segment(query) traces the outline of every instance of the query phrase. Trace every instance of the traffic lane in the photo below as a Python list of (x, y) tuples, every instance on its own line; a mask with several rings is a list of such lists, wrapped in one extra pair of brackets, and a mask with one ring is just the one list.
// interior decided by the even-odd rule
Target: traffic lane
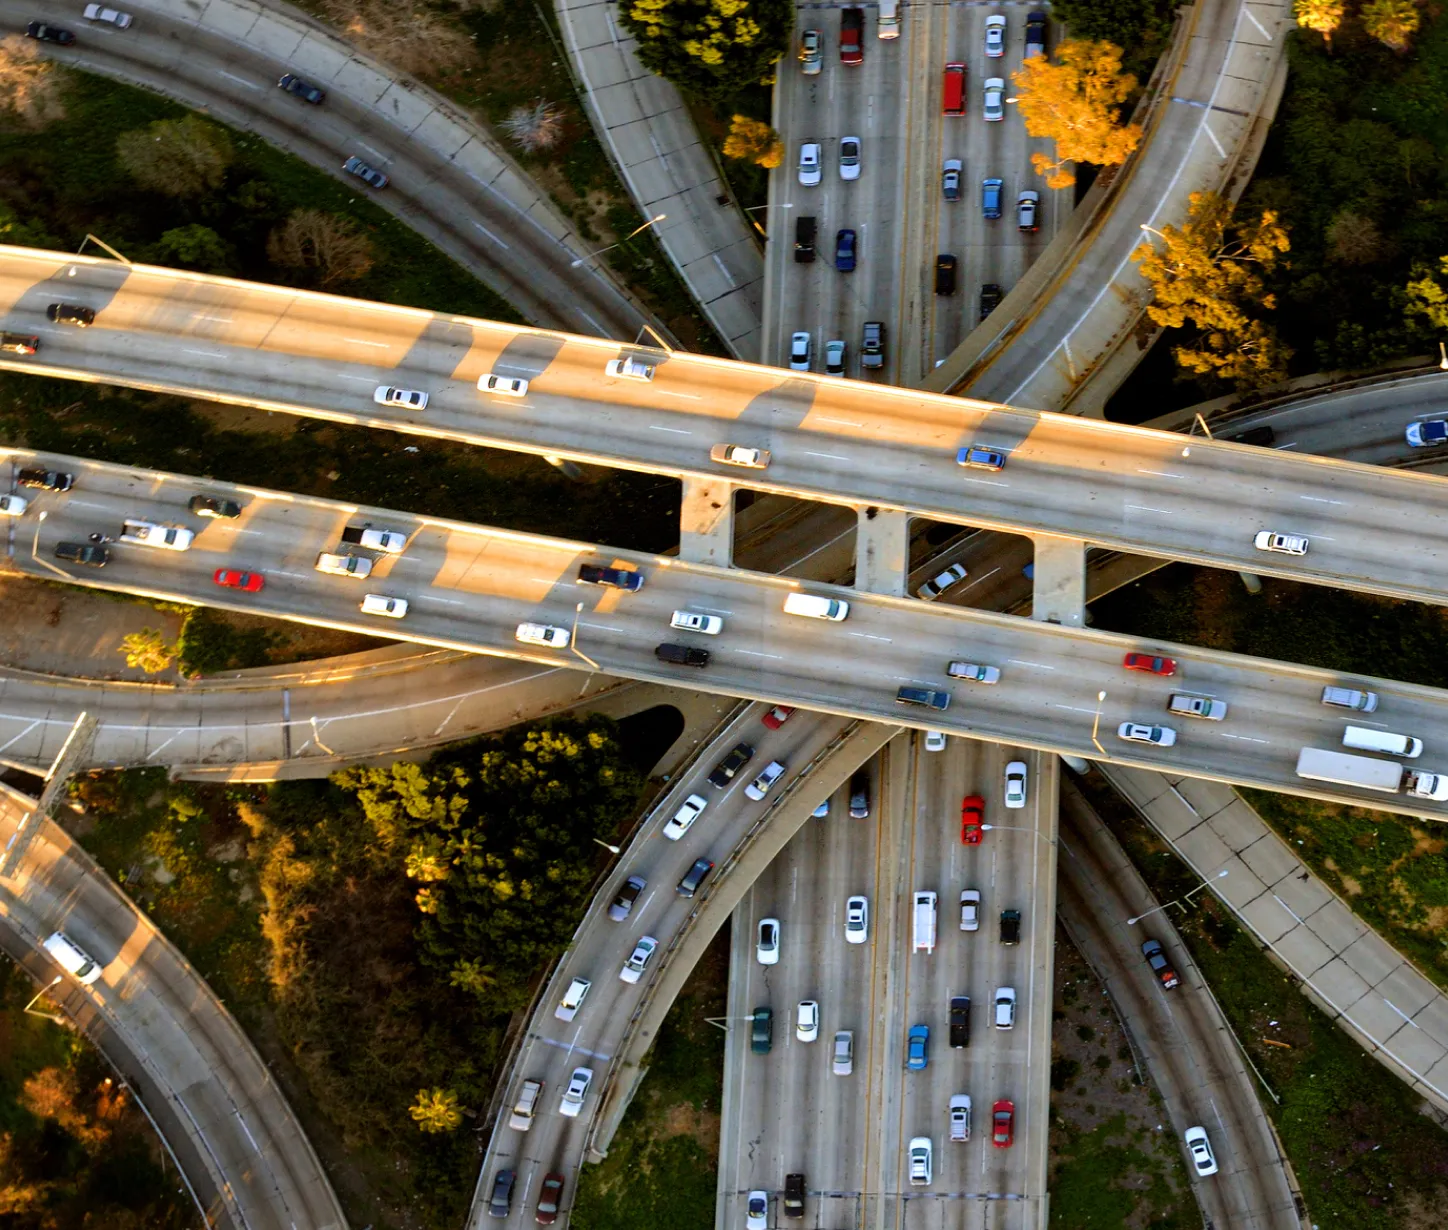
[[(713, 666), (697, 680), (708, 687), (752, 691), (764, 666), (774, 695), (833, 710), (899, 713), (887, 699), (900, 683), (945, 687), (944, 669), (962, 646), (1009, 671), (1010, 686), (963, 685), (954, 691), (969, 709), (918, 720), (922, 726), (1061, 744), (1063, 727), (1074, 727), (1078, 749), (1117, 723), (1159, 713), (1171, 686), (1120, 668), (1120, 653), (1136, 644), (1127, 638), (856, 594), (853, 619), (837, 628), (781, 618), (774, 589), (791, 590), (789, 583), (667, 561), (641, 560), (652, 579), (638, 595), (581, 591), (570, 579), (584, 552), (579, 546), (431, 524), (414, 536), (409, 552), (389, 564), (387, 589), (404, 588), (419, 607), (390, 634), (564, 664), (572, 653), (522, 652), (510, 633), (520, 615), (569, 628), (577, 615), (589, 657), (602, 657), (604, 669), (657, 674), (649, 642), (666, 637), (670, 611), (702, 604), (727, 614), (734, 631), (712, 647)], [(1238, 708), (1234, 722), (1182, 724), (1177, 748), (1140, 751), (1125, 742), (1108, 753), (1127, 762), (1294, 784), (1291, 767), (1297, 747), (1339, 738), (1338, 717), (1319, 705), (1321, 686), (1340, 677), (1328, 673), (1179, 648), (1185, 684), (1212, 687)], [(49, 559), (17, 554), (16, 563), (27, 571), (251, 610), (298, 616), (273, 589), (236, 603), (207, 581), (214, 564), (229, 562), (199, 549), (180, 553), (125, 546), (111, 566), (94, 578), (54, 567)], [(333, 577), (316, 582), (293, 573), (313, 620), (372, 631), (352, 613), (368, 585)], [(1375, 721), (1402, 713), (1433, 748), (1441, 704), (1431, 690), (1396, 684), (1372, 684), (1395, 700)], [(32, 541), (49, 548), (58, 537), (76, 537), (97, 523), (93, 512), (72, 529), (59, 503)], [(283, 532), (288, 558), (306, 558), (293, 525)], [(288, 513), (325, 502), (294, 501), (271, 506)], [(574, 608), (580, 599), (606, 609), (583, 618)], [(429, 594), (424, 587), (441, 579), (451, 587)], [(139, 511), (129, 499), (112, 516)], [(1095, 698), (1107, 690), (1109, 705)]]

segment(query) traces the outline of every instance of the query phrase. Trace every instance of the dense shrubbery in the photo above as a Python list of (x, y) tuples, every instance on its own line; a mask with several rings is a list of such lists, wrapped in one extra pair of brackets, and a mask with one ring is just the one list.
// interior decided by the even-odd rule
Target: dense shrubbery
[(638, 55), (644, 65), (700, 97), (716, 103), (727, 102), (740, 92), (773, 81), (774, 67), (788, 47), (793, 24), (793, 6), (784, 0), (634, 0), (621, 10), (625, 25), (636, 35)]

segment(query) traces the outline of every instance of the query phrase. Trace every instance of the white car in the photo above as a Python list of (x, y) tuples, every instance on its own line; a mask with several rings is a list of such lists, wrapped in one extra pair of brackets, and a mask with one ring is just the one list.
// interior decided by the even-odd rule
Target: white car
[(567, 1022), (573, 1020), (586, 998), (591, 986), (590, 980), (576, 976), (570, 983), (561, 1001), (555, 1010), (555, 1018)]
[(845, 936), (847, 943), (860, 944), (867, 942), (869, 927), (869, 909), (867, 896), (859, 895), (848, 897), (846, 904)]
[(397, 619), (405, 617), (409, 608), (407, 599), (390, 597), (376, 594), (367, 594), (360, 605), (361, 613)]
[(861, 172), (861, 145), (860, 138), (856, 136), (841, 137), (839, 169), (841, 179), (848, 181), (858, 180)]
[(790, 369), (798, 371), (809, 371), (811, 366), (812, 350), (812, 338), (810, 332), (800, 331), (792, 334), (790, 348)]
[(846, 343), (842, 340), (829, 340), (825, 346), (825, 374), (831, 376), (845, 376)]
[(1005, 773), (1005, 793), (1004, 806), (1009, 809), (1021, 809), (1026, 806), (1027, 794), (1027, 780), (1028, 772), (1026, 763), (1022, 761), (1013, 761), (1007, 765)]
[(986, 18), (985, 25), (985, 54), (990, 58), (1000, 58), (1004, 53), (1004, 49), (1007, 19), (1002, 15), (995, 15)]
[(0, 515), (17, 517), (23, 515), (28, 505), (27, 498), (14, 494), (0, 495)]
[(961, 662), (950, 662), (946, 673), (951, 677), (985, 685), (993, 685), (999, 682), (1001, 675), (999, 667)]
[(798, 167), (798, 181), (803, 186), (817, 186), (821, 181), (821, 145), (816, 142), (808, 142), (801, 145)]
[(1002, 121), (1004, 113), (1004, 97), (1005, 83), (1003, 78), (988, 78), (984, 84), (984, 120), (991, 122)]
[(636, 380), (642, 382), (650, 382), (655, 377), (656, 365), (635, 357), (627, 357), (610, 360), (605, 366), (605, 374), (609, 376)]
[(376, 387), (374, 394), (374, 402), (381, 405), (396, 406), (421, 410), (426, 408), (429, 398), (426, 392), (410, 390), (386, 385)]
[(961, 910), (960, 925), (960, 930), (973, 932), (979, 930), (979, 910), (981, 895), (978, 890), (963, 890), (960, 895), (960, 906)]
[(927, 752), (939, 752), (945, 750), (947, 737), (945, 732), (934, 730), (925, 731), (924, 747)]
[(799, 1002), (797, 1009), (796, 1026), (796, 1039), (802, 1042), (815, 1042), (819, 1037), (819, 1005), (817, 1001), (807, 1000)]
[(774, 918), (761, 919), (758, 925), (756, 953), (758, 962), (762, 965), (773, 965), (778, 963), (780, 954), (781, 932), (780, 920)]
[(1123, 740), (1150, 744), (1162, 747), (1170, 747), (1175, 745), (1177, 735), (1174, 729), (1168, 727), (1125, 722), (1118, 727), (1118, 737)]
[(1024, 232), (1034, 232), (1039, 229), (1038, 214), (1039, 198), (1039, 192), (1032, 190), (1026, 190), (1019, 194), (1017, 207), (1018, 215), (1018, 230)]
[(638, 983), (648, 963), (658, 946), (658, 941), (652, 936), (643, 936), (638, 941), (620, 973), (620, 981), (631, 984)]
[(486, 373), (478, 379), (477, 386), (481, 392), (517, 398), (522, 398), (527, 394), (529, 386), (528, 380), (500, 375), (495, 373)]
[(751, 784), (745, 787), (745, 795), (753, 801), (762, 801), (766, 796), (772, 787), (786, 771), (786, 767), (783, 763), (776, 761), (771, 761)]
[(967, 576), (967, 570), (961, 563), (955, 563), (920, 586), (916, 595), (923, 600), (933, 600)]
[(1407, 443), (1414, 447), (1430, 447), (1448, 443), (1448, 420), (1436, 419), (1412, 422), (1406, 426), (1405, 435)]
[(1184, 1133), (1184, 1141), (1190, 1152), (1193, 1164), (1199, 1177), (1206, 1177), (1217, 1173), (1218, 1167), (1205, 1130), (1202, 1126), (1193, 1126)]
[(577, 1117), (591, 1085), (593, 1074), (592, 1069), (579, 1067), (573, 1070), (569, 1083), (562, 1095), (560, 1105), (560, 1114), (566, 1117)]
[(993, 1017), (995, 1028), (999, 1030), (1008, 1030), (1013, 1028), (1016, 1008), (1016, 991), (1008, 986), (997, 989), (993, 1003)]
[(748, 1193), (746, 1211), (746, 1230), (767, 1230), (768, 1202), (768, 1193), (763, 1190), (755, 1190)]
[(764, 469), (768, 466), (771, 455), (770, 450), (739, 445), (719, 444), (711, 447), (710, 458), (714, 462), (750, 468)]
[(931, 1184), (933, 1177), (933, 1145), (930, 1138), (918, 1137), (910, 1139), (908, 1147), (908, 1162), (909, 1180), (912, 1185), (922, 1186)]
[(723, 622), (720, 616), (680, 610), (672, 613), (670, 624), (672, 628), (696, 632), (708, 635), (718, 635), (722, 630)]
[(132, 24), (133, 18), (131, 14), (123, 12), (95, 3), (90, 3), (85, 6), (83, 15), (87, 20), (104, 23), (111, 24), (120, 29), (126, 29)]
[(515, 639), (521, 643), (538, 645), (553, 648), (568, 648), (572, 636), (569, 630), (561, 627), (528, 622), (517, 624)]
[(677, 841), (684, 835), (707, 806), (707, 801), (702, 795), (690, 794), (675, 814), (663, 827), (663, 836), (668, 839)]
[(1310, 540), (1305, 536), (1261, 531), (1254, 536), (1254, 545), (1257, 550), (1301, 556), (1307, 553)]
[(949, 1098), (949, 1108), (950, 1140), (956, 1142), (968, 1142), (970, 1138), (972, 1100), (966, 1094), (955, 1094)]

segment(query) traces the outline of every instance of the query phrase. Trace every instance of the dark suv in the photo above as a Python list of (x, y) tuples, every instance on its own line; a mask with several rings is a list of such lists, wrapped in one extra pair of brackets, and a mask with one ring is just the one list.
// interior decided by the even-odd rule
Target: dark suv
[(755, 753), (754, 747), (746, 743), (740, 743), (725, 756), (708, 776), (709, 783), (717, 788), (723, 789), (752, 758)]
[(863, 337), (861, 355), (861, 368), (866, 369), (880, 369), (884, 363), (885, 341), (885, 324), (879, 321), (866, 321), (863, 326)]
[(991, 283), (982, 284), (980, 295), (979, 312), (979, 318), (982, 322), (994, 311), (1001, 301), (1003, 296), (1001, 287), (997, 284)]
[(34, 355), (40, 347), (41, 339), (36, 336), (6, 331), (0, 333), (0, 351), (29, 355)]
[(490, 1216), (496, 1218), (505, 1218), (509, 1216), (516, 1172), (508, 1169), (497, 1171), (489, 1200), (488, 1211)]
[(681, 897), (692, 898), (712, 870), (715, 864), (711, 860), (700, 858), (695, 861), (689, 870), (676, 886), (676, 891)]
[(707, 667), (710, 660), (709, 650), (673, 643), (662, 643), (655, 648), (655, 656), (661, 661), (671, 664), (702, 668)]
[(868, 772), (862, 770), (852, 777), (850, 787), (849, 814), (853, 819), (867, 819), (870, 814), (870, 780)]
[(76, 42), (74, 32), (40, 21), (29, 22), (26, 28), (27, 37), (40, 41), (65, 46), (73, 45)]
[(84, 543), (61, 542), (57, 544), (54, 550), (55, 558), (68, 562), (103, 568), (108, 562), (110, 557), (108, 548), (103, 545)]
[(958, 262), (956, 256), (952, 254), (938, 254), (935, 269), (935, 293), (942, 296), (954, 294), (956, 289), (957, 266)]
[(969, 1022), (970, 1000), (964, 996), (955, 996), (949, 1000), (949, 1042), (951, 1047), (958, 1049), (967, 1047), (969, 1042)]
[(1166, 957), (1161, 943), (1153, 938), (1142, 943), (1141, 950), (1151, 969), (1160, 982), (1164, 989), (1172, 989), (1180, 984), (1178, 976)]
[(95, 310), (87, 306), (61, 303), (52, 303), (47, 306), (46, 313), (48, 319), (53, 323), (68, 324), (83, 328), (93, 323), (96, 315)]
[(21, 468), (17, 474), (17, 481), (20, 486), (63, 492), (70, 490), (74, 484), (74, 478), (70, 473), (49, 471), (41, 468)]
[(581, 583), (613, 587), (635, 592), (642, 588), (645, 579), (643, 573), (633, 570), (585, 564), (580, 566), (577, 581)]

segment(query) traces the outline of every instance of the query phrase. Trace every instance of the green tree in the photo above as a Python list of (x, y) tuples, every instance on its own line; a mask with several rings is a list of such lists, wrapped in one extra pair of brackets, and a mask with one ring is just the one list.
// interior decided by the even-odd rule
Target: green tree
[(421, 1131), (434, 1134), (454, 1131), (461, 1124), (462, 1115), (458, 1105), (459, 1100), (457, 1092), (451, 1089), (434, 1088), (420, 1090), (409, 1112)]
[(1194, 339), (1173, 347), (1173, 355), (1184, 372), (1232, 381), (1243, 391), (1283, 378), (1291, 352), (1256, 314), (1277, 306), (1262, 277), (1289, 248), (1288, 234), (1273, 211), (1264, 211), (1258, 221), (1242, 225), (1234, 224), (1235, 205), (1214, 193), (1195, 193), (1190, 196), (1189, 218), (1183, 227), (1166, 226), (1154, 235), (1162, 242), (1159, 247), (1146, 238), (1132, 255), (1154, 294), (1146, 313), (1154, 323), (1167, 328), (1194, 328)]
[(1176, 0), (1054, 0), (1050, 13), (1070, 30), (1072, 38), (1108, 42), (1124, 49), (1124, 57), (1134, 71), (1144, 71), (1165, 46), (1172, 30)]
[(119, 651), (125, 655), (127, 665), (133, 669), (138, 668), (147, 673), (157, 673), (166, 669), (172, 664), (176, 655), (176, 645), (168, 641), (161, 630), (147, 627), (139, 631), (127, 634), (122, 639)]
[(230, 248), (217, 232), (209, 227), (194, 223), (164, 231), (152, 250), (152, 257), (157, 263), (205, 273), (222, 274), (230, 272), (232, 265)]
[(1300, 27), (1313, 30), (1321, 34), (1327, 47), (1331, 50), (1331, 35), (1341, 26), (1345, 13), (1345, 0), (1294, 0), (1293, 12), (1297, 23)]
[(786, 53), (794, 22), (794, 7), (786, 0), (632, 0), (622, 11), (624, 23), (638, 38), (637, 54), (645, 66), (688, 90), (717, 102), (727, 102), (745, 88), (772, 82), (774, 65)]
[(1012, 77), (1017, 89), (1017, 101), (1030, 136), (1052, 139), (1055, 143), (1055, 159), (1041, 153), (1032, 154), (1032, 165), (1052, 189), (1070, 187), (1076, 178), (1065, 164), (1076, 160), (1106, 167), (1123, 163), (1142, 138), (1140, 125), (1120, 123), (1121, 106), (1136, 89), (1136, 77), (1121, 71), (1121, 49), (1110, 43), (1071, 39), (1058, 45), (1055, 62), (1043, 57), (1028, 59)]
[(1361, 20), (1365, 31), (1373, 38), (1399, 53), (1406, 51), (1412, 37), (1419, 28), (1421, 16), (1414, 0), (1372, 0), (1361, 8)]
[(784, 155), (784, 143), (781, 135), (768, 124), (736, 113), (732, 118), (731, 127), (722, 147), (725, 156), (736, 159), (751, 161), (763, 168), (770, 169), (780, 166)]
[(144, 128), (124, 132), (117, 140), (117, 155), (122, 168), (145, 189), (174, 197), (191, 197), (213, 192), (220, 187), (233, 157), (230, 139), (223, 130), (194, 114), (179, 119), (155, 121)]

